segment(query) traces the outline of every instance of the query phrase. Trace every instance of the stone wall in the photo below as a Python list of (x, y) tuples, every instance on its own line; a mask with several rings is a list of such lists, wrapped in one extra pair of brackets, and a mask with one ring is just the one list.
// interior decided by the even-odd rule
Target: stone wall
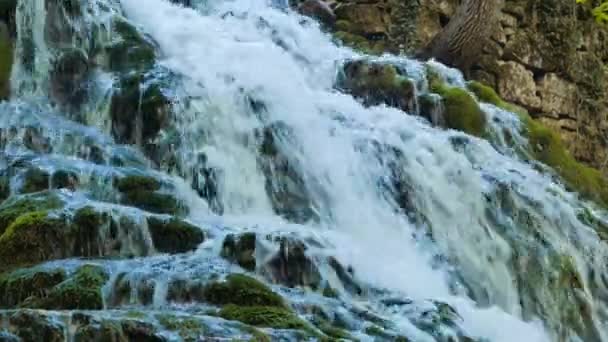
[[(597, 25), (586, 10), (576, 5), (574, 0), (504, 0), (494, 34), (484, 45), (483, 52), (469, 76), (495, 88), (504, 99), (525, 107), (533, 117), (558, 130), (574, 156), (579, 160), (608, 172), (608, 49), (608, 30)], [(373, 53), (384, 51), (409, 54), (421, 47), (446, 25), (458, 6), (460, 0), (341, 0), (330, 4), (336, 16), (335, 34), (346, 43)]]
[[(495, 88), (502, 98), (527, 108), (533, 117), (558, 130), (576, 159), (608, 172), (608, 67), (608, 30), (597, 25), (586, 11), (571, 0), (505, 0), (494, 34), (485, 44), (483, 53), (470, 76)], [(417, 45), (408, 47), (412, 50), (430, 40), (448, 20), (457, 5), (458, 0), (421, 0), (417, 18)]]

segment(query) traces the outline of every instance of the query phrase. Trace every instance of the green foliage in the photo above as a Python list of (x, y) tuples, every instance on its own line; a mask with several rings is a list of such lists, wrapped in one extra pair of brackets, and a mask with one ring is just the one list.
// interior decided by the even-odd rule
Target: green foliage
[(9, 199), (0, 206), (0, 237), (11, 223), (20, 216), (29, 212), (36, 211), (57, 209), (63, 206), (63, 203), (60, 198), (50, 191), (42, 193), (28, 196), (16, 197)]
[(596, 21), (600, 24), (608, 25), (608, 0), (597, 1), (583, 0), (576, 0), (577, 3), (586, 5), (591, 8), (591, 12)]

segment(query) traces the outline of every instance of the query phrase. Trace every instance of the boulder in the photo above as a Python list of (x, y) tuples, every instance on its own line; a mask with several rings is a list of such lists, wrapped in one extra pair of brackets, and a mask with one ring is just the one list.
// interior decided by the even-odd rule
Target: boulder
[(298, 5), (297, 9), (299, 13), (303, 15), (308, 16), (317, 20), (325, 27), (331, 29), (334, 25), (336, 20), (336, 16), (331, 8), (328, 4), (321, 0), (305, 0)]

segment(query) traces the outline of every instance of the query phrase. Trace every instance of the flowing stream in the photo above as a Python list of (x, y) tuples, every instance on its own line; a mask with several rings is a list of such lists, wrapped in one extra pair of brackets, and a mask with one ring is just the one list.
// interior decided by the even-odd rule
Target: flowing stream
[[(552, 171), (519, 153), (528, 146), (517, 115), (487, 104), (481, 105), (488, 119), (489, 140), (435, 127), (420, 116), (382, 105), (368, 107), (335, 87), (345, 61), (361, 59), (391, 64), (417, 85), (416, 92), (427, 93), (425, 70), (432, 68), (453, 86), (465, 86), (461, 73), (434, 62), (422, 62), (394, 56), (367, 57), (338, 44), (313, 21), (294, 12), (285, 3), (261, 0), (192, 1), (188, 8), (165, 0), (82, 0), (82, 16), (73, 16), (60, 6), (45, 6), (45, 0), (20, 1), (17, 10), (17, 42), (11, 101), (0, 105), (3, 153), (0, 166), (6, 167), (19, 157), (48, 172), (67, 168), (81, 176), (79, 190), (60, 194), (70, 208), (87, 204), (133, 220), (142, 231), (125, 235), (120, 258), (95, 259), (112, 274), (104, 289), (104, 307), (97, 315), (112, 315), (112, 310), (169, 311), (191, 316), (206, 304), (174, 304), (169, 295), (173, 279), (208, 279), (213, 275), (245, 271), (219, 256), (226, 235), (253, 231), (259, 236), (287, 236), (303, 243), (322, 280), (341, 293), (336, 300), (304, 286), (285, 286), (257, 268), (257, 275), (290, 302), (302, 318), (309, 319), (305, 308), (314, 305), (341, 319), (354, 340), (381, 340), (366, 331), (370, 315), (391, 323), (386, 330), (414, 341), (608, 341), (607, 283), (608, 247), (581, 212), (603, 223), (602, 210), (567, 190)], [(110, 179), (134, 170), (162, 179), (164, 192), (174, 195), (187, 209), (186, 220), (205, 229), (209, 238), (194, 252), (164, 255), (155, 249), (146, 230), (146, 210), (119, 204)], [(139, 81), (142, 97), (158, 83), (172, 113), (153, 140), (145, 138), (150, 117), (140, 116), (146, 100), (134, 107), (133, 123), (124, 128), (113, 113), (112, 97), (121, 86), (120, 79), (138, 71), (139, 65), (116, 71), (109, 56), (94, 52), (115, 40), (113, 28), (120, 20), (129, 23), (154, 47), (155, 61)], [(88, 66), (84, 93), (66, 99), (52, 65), (68, 49), (81, 51), (95, 62)], [(141, 302), (135, 289), (127, 302), (114, 300), (120, 278), (153, 283), (152, 300)], [(70, 259), (50, 261), (47, 266), (72, 269), (86, 261)], [(352, 285), (330, 264), (329, 257), (352, 270)], [(236, 333), (218, 319), (208, 319), (227, 338)], [(268, 329), (274, 340), (298, 340), (295, 336)], [(19, 173), (10, 180), (13, 195), (23, 181)], [(454, 311), (447, 320), (440, 308), (447, 304)], [(260, 243), (273, 252), (279, 247), (270, 240)], [(270, 163), (265, 148), (273, 149)], [(408, 197), (405, 209), (399, 196)], [(166, 338), (181, 339), (166, 332)]]

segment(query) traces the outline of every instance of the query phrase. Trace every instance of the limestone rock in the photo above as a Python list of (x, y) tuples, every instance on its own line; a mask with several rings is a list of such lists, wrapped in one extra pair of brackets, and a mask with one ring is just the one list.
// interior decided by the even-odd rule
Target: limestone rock
[(541, 107), (541, 100), (536, 94), (536, 84), (534, 80), (534, 76), (532, 72), (528, 70), (522, 65), (511, 61), (502, 63), (499, 70), (498, 91), (501, 97), (510, 102), (513, 102), (528, 108), (536, 110)]

